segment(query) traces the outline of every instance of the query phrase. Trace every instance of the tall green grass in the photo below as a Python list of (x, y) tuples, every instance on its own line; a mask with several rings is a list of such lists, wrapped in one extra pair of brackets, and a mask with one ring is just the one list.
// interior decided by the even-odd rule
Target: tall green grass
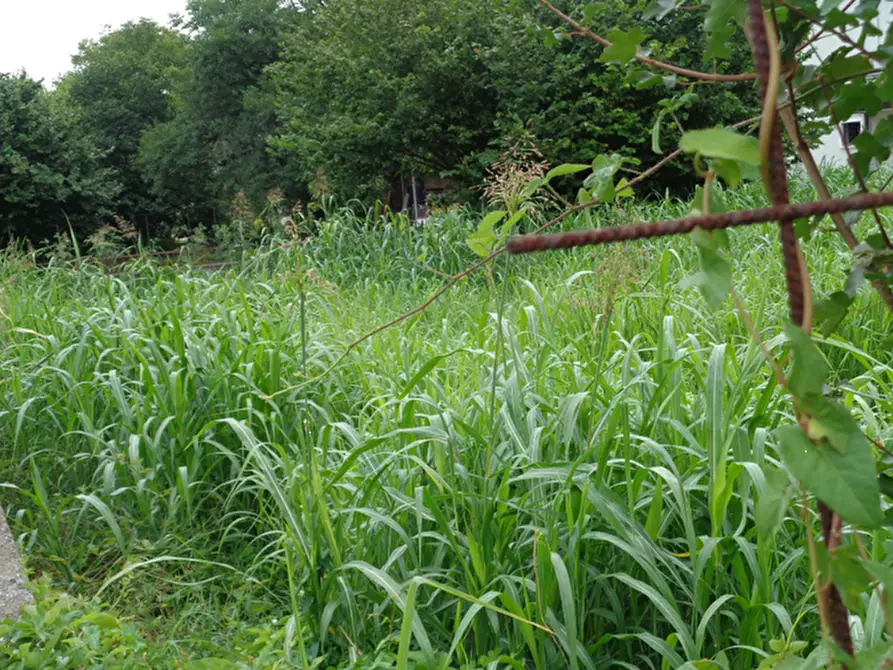
[[(364, 342), (331, 371), (346, 345), (373, 327), (408, 310), (475, 259), (463, 242), (477, 222), (468, 212), (443, 216), (417, 228), (398, 218), (374, 224), (333, 213), (300, 248), (268, 245), (221, 272), (164, 269), (141, 261), (114, 277), (95, 269), (31, 268), (12, 255), (0, 263), (3, 309), (0, 400), (4, 501), (32, 566), (88, 594), (98, 591), (135, 616), (167, 618), (173, 637), (235, 618), (275, 620), (294, 667), (359, 667), (676, 668), (711, 658), (721, 667), (752, 668), (770, 653), (770, 640), (820, 641), (798, 499), (773, 537), (758, 536), (753, 519), (770, 469), (780, 467), (772, 429), (792, 420), (790, 407), (738, 313), (730, 303), (713, 313), (682, 280), (697, 270), (697, 252), (686, 239), (495, 261), (495, 292), (482, 276), (468, 279), (422, 314)], [(874, 437), (888, 441), (893, 426), (891, 318), (866, 286), (841, 332), (820, 344), (837, 376), (835, 388)], [(777, 232), (770, 226), (733, 231), (735, 285), (767, 347), (781, 359), (786, 308)], [(819, 295), (838, 289), (847, 275), (848, 251), (835, 237), (819, 234), (804, 245)], [(667, 201), (595, 210), (566, 223), (569, 228), (679, 216), (687, 206)], [(884, 634), (881, 603), (866, 596), (858, 623), (866, 646)], [(888, 562), (885, 531), (863, 538), (874, 557)], [(757, 204), (747, 192), (734, 207)]]

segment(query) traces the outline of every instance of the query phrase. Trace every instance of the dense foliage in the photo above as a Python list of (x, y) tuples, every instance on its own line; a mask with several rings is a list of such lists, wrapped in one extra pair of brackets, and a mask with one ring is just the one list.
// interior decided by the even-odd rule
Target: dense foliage
[[(661, 116), (663, 146), (677, 142), (680, 128), (725, 123), (752, 115), (756, 108), (753, 83), (707, 88), (688, 96), (673, 77), (653, 77), (638, 67), (620, 67), (601, 58), (602, 46), (562, 35), (560, 21), (533, 1), (389, 0), (369, 4), (347, 0), (297, 5), (270, 0), (190, 0), (187, 15), (166, 28), (143, 19), (81, 45), (72, 69), (44, 99), (52, 99), (56, 113), (31, 107), (40, 125), (16, 130), (29, 145), (44, 145), (39, 133), (83, 137), (95, 154), (90, 165), (77, 162), (76, 180), (100, 184), (121, 195), (114, 201), (80, 198), (78, 205), (97, 228), (120, 216), (147, 238), (166, 234), (174, 226), (194, 228), (230, 218), (232, 199), (242, 192), (258, 211), (272, 190), (292, 201), (333, 194), (343, 201), (384, 199), (395, 180), (419, 173), (452, 177), (463, 198), (475, 200), (484, 171), (521, 132), (533, 134), (547, 162), (590, 161), (603, 152), (618, 152), (645, 162), (653, 160), (652, 127)], [(589, 24), (601, 32), (643, 24), (650, 35), (642, 47), (685, 65), (703, 66), (703, 12), (682, 13), (658, 20), (642, 18), (646, 3), (611, 0), (589, 15)], [(5, 224), (7, 232), (39, 239), (53, 236), (68, 193), (38, 188), (39, 195), (3, 191), (4, 207), (55, 208), (54, 217), (34, 216)], [(693, 186), (693, 172), (686, 162), (676, 163), (644, 188), (683, 194)], [(660, 114), (659, 101), (677, 99), (675, 117)], [(740, 33), (730, 48), (743, 57), (748, 49)], [(14, 114), (12, 97), (3, 96), (4, 114)], [(8, 166), (0, 175), (18, 173)]]
[[(729, 301), (715, 312), (680, 281), (700, 269), (696, 245), (665, 240), (596, 251), (498, 262), (495, 294), (482, 275), (434, 305), (424, 318), (366, 341), (336, 369), (319, 378), (352, 339), (425, 298), (442, 280), (424, 265), (452, 275), (475, 258), (462, 241), (477, 224), (476, 217), (450, 213), (421, 229), (401, 217), (375, 222), (334, 211), (311, 241), (300, 247), (267, 246), (218, 273), (137, 261), (118, 277), (91, 268), (38, 270), (12, 255), (0, 263), (4, 313), (0, 429), (7, 445), (0, 462), (4, 504), (33, 570), (86, 597), (99, 592), (116, 618), (106, 630), (81, 617), (98, 607), (68, 602), (53, 626), (29, 617), (11, 633), (15, 642), (49, 638), (64, 625), (64, 648), (111, 663), (101, 650), (117, 641), (132, 667), (182, 667), (206, 657), (231, 660), (184, 667), (395, 667), (406, 616), (416, 621), (407, 668), (608, 667), (618, 659), (642, 669), (712, 658), (723, 667), (751, 669), (769, 655), (823, 655), (797, 496), (772, 519), (778, 493), (763, 477), (789, 488), (774, 429), (789, 421), (790, 407), (745, 323)], [(882, 440), (893, 430), (891, 316), (866, 287), (840, 336), (820, 346), (836, 372), (830, 390)], [(784, 289), (765, 278), (782, 274), (772, 227), (736, 231), (733, 259), (737, 289), (768, 348), (781, 357)], [(818, 235), (804, 249), (823, 272), (815, 288), (819, 298), (836, 289), (848, 271), (848, 255), (836, 236)], [(865, 648), (883, 640), (883, 616), (877, 595), (855, 595)], [(599, 208), (605, 220), (660, 219), (684, 213), (687, 203)], [(888, 528), (873, 532), (875, 559), (890, 565)], [(726, 196), (735, 208), (765, 203), (753, 188)], [(709, 491), (730, 480), (725, 506), (716, 507)], [(407, 609), (408, 589), (421, 577), (416, 594), (414, 613)], [(728, 473), (714, 458), (717, 449), (729, 451)], [(797, 182), (794, 197), (808, 197), (808, 184)], [(565, 223), (570, 228), (586, 225), (582, 215)]]
[(80, 125), (74, 112), (57, 104), (41, 86), (23, 75), (0, 75), (0, 229), (5, 238), (31, 236), (38, 239), (69, 231), (69, 222), (76, 232), (83, 233), (91, 227), (93, 218), (111, 215), (120, 187), (110, 170), (106, 167), (103, 153), (95, 147)]

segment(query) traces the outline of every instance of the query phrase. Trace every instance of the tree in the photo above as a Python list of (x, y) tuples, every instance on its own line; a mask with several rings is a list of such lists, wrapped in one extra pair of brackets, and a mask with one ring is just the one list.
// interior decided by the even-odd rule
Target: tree
[[(273, 131), (275, 120), (271, 106), (265, 101), (264, 68), (277, 60), (283, 30), (292, 13), (280, 8), (275, 0), (191, 0), (188, 6), (190, 17), (185, 26), (191, 33), (189, 76), (184, 81), (175, 118), (155, 128), (144, 137), (141, 163), (158, 195), (182, 206), (188, 201), (193, 214), (212, 211), (232, 198), (237, 191), (245, 191), (254, 201), (263, 201), (267, 191), (284, 181), (279, 166), (267, 149), (267, 137)], [(187, 194), (182, 186), (187, 183), (195, 185), (193, 193)]]
[(272, 69), (278, 114), (284, 128), (273, 141), (274, 148), (288, 159), (309, 184), (321, 170), (338, 193), (359, 198), (381, 196), (389, 177), (412, 172), (444, 172), (454, 168), (468, 155), (485, 149), (491, 137), (493, 119), (499, 104), (481, 51), (492, 45), (497, 3), (466, 0), (434, 0), (422, 3), (411, 0), (385, 0), (374, 3), (335, 0), (306, 13), (286, 39), (284, 56)]
[[(665, 146), (677, 141), (681, 124), (722, 123), (757, 109), (755, 92), (751, 83), (721, 88), (706, 87), (683, 99), (675, 78), (655, 76), (639, 67), (618, 67), (602, 56), (603, 47), (593, 42), (566, 37), (562, 24), (537, 2), (385, 0), (374, 4), (335, 0), (305, 12), (286, 40), (285, 53), (271, 71), (282, 130), (270, 143), (310, 183), (320, 169), (341, 195), (380, 198), (389, 177), (414, 172), (448, 173), (468, 185), (479, 184), (484, 171), (502, 152), (504, 136), (517, 136), (522, 125), (539, 138), (541, 148), (552, 163), (591, 159), (600, 153), (617, 151), (644, 161), (653, 157), (652, 129), (659, 113), (658, 101), (679, 98), (676, 110), (661, 117)], [(685, 65), (699, 64), (703, 53), (702, 14), (680, 13), (659, 23), (645, 21), (644, 45)], [(600, 3), (598, 12), (587, 11), (584, 20), (600, 31), (627, 30), (641, 23), (646, 3), (615, 0)], [(650, 187), (670, 186), (679, 191), (693, 187), (691, 168), (680, 162)], [(740, 36), (730, 44), (734, 52), (747, 53), (747, 44)]]
[(111, 217), (113, 203), (121, 190), (111, 170), (103, 167), (104, 152), (96, 147), (78, 124), (78, 120), (66, 107), (55, 104), (49, 93), (38, 83), (23, 74), (14, 75), (0, 74), (0, 230), (5, 236), (26, 237), (39, 241), (68, 230), (69, 223), (76, 234), (85, 235)]
[(186, 72), (189, 56), (189, 45), (186, 36), (148, 20), (129, 23), (95, 41), (84, 41), (73, 58), (74, 70), (61, 81), (57, 94), (76, 110), (83, 125), (106, 155), (106, 163), (114, 172), (123, 187), (115, 209), (122, 217), (155, 227), (172, 215), (170, 205), (153, 193), (143, 167), (137, 161), (142, 135), (150, 129), (173, 118), (178, 104), (177, 96)]

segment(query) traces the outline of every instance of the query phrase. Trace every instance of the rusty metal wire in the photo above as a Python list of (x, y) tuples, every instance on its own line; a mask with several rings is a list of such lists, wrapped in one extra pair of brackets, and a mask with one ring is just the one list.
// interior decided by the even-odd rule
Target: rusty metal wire
[(765, 208), (683, 218), (679, 219), (584, 231), (572, 231), (558, 234), (521, 236), (511, 239), (506, 248), (512, 255), (557, 249), (562, 249), (689, 233), (696, 228), (707, 230), (721, 229), (783, 220), (787, 220), (889, 206), (893, 206), (893, 192), (883, 192), (857, 195), (832, 200), (774, 206)]

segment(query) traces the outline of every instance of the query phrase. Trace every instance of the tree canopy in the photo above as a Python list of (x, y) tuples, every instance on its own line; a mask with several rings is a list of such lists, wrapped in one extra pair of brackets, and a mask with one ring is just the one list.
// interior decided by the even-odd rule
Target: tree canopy
[[(12, 117), (27, 103), (31, 120), (19, 123), (17, 133), (44, 133), (54, 142), (28, 141), (77, 162), (77, 170), (63, 166), (55, 174), (102, 192), (77, 201), (96, 227), (117, 216), (132, 222), (147, 236), (161, 234), (175, 224), (198, 225), (227, 217), (230, 202), (239, 194), (259, 206), (273, 189), (293, 201), (326, 191), (343, 200), (384, 198), (394, 180), (421, 173), (449, 177), (472, 198), (486, 170), (520, 132), (531, 133), (548, 162), (590, 161), (599, 154), (617, 152), (645, 162), (676, 142), (682, 128), (725, 123), (757, 110), (752, 82), (693, 88), (671, 76), (659, 76), (620, 56), (641, 49), (684, 66), (703, 67), (704, 12), (676, 12), (658, 21), (647, 18), (647, 3), (609, 0), (583, 12), (587, 26), (616, 38), (619, 47), (607, 49), (593, 41), (567, 37), (560, 20), (533, 0), (383, 0), (373, 3), (339, 0), (298, 4), (267, 0), (190, 0), (187, 16), (165, 27), (143, 19), (81, 44), (70, 71), (52, 92), (40, 92), (22, 79), (6, 78), (4, 86), (31, 90), (32, 103), (4, 94), (2, 115)], [(694, 186), (692, 169), (682, 161), (644, 189), (686, 191)], [(56, 211), (73, 196), (43, 185), (49, 178), (42, 174), (30, 182), (31, 191)], [(45, 238), (44, 222), (53, 219), (19, 213), (12, 231)], [(741, 35), (721, 42), (722, 55), (734, 57), (710, 65), (722, 71), (747, 47)], [(23, 196), (7, 193), (2, 206), (11, 212)], [(2, 179), (23, 181), (9, 166)]]

